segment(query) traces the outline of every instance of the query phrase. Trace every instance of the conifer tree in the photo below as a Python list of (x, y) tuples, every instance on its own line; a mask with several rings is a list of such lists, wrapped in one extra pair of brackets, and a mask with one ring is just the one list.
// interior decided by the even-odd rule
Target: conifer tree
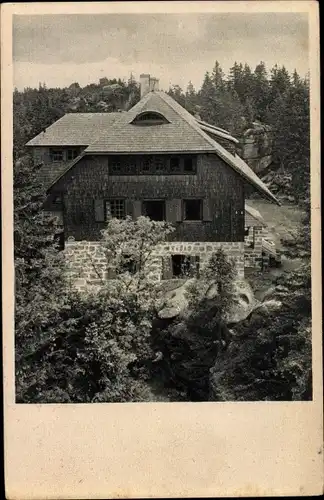
[(60, 324), (60, 312), (65, 306), (66, 293), (65, 289), (63, 263), (55, 241), (55, 235), (57, 230), (56, 219), (50, 215), (43, 212), (44, 190), (37, 180), (38, 170), (32, 163), (31, 158), (25, 157), (15, 163), (14, 168), (14, 251), (15, 273), (15, 346), (16, 368), (16, 387), (18, 400), (28, 401), (30, 392), (36, 391), (43, 373), (38, 367), (35, 371), (37, 352), (54, 337), (54, 326)]
[(224, 91), (225, 87), (225, 79), (224, 81), (225, 76), (223, 71), (218, 61), (216, 61), (211, 75), (211, 79), (213, 84), (216, 91), (221, 93)]
[(265, 63), (261, 61), (256, 67), (253, 74), (254, 78), (253, 87), (253, 99), (255, 103), (256, 118), (263, 122), (266, 115), (268, 105), (269, 101), (269, 83)]

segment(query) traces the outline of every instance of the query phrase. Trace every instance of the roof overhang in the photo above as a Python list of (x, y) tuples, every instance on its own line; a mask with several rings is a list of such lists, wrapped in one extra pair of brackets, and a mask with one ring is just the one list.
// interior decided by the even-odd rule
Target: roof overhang
[(230, 135), (209, 126), (206, 126), (199, 123), (200, 128), (204, 131), (213, 135), (218, 138), (222, 138), (227, 140), (236, 144), (239, 144), (239, 141), (235, 138), (231, 136)]

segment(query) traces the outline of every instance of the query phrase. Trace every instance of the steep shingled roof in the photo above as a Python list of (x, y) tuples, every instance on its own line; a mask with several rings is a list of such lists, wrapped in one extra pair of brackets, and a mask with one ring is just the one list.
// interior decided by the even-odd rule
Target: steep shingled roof
[[(29, 141), (28, 145), (32, 146), (41, 145), (90, 145), (85, 149), (84, 154), (171, 153), (214, 153), (241, 176), (265, 197), (274, 202), (280, 204), (276, 198), (248, 165), (237, 155), (232, 154), (204, 131), (201, 127), (201, 123), (170, 96), (161, 90), (147, 93), (129, 112), (115, 113), (80, 113), (66, 115), (48, 128), (46, 132)], [(155, 111), (165, 116), (169, 123), (158, 124), (149, 126), (136, 125), (131, 123), (134, 118), (145, 111)], [(73, 162), (67, 168), (56, 180), (62, 177), (68, 169), (77, 163), (78, 159)]]
[[(111, 129), (108, 135), (104, 129), (95, 141), (86, 149), (86, 153), (153, 153), (161, 152), (165, 153), (194, 152), (213, 152), (213, 146), (207, 139), (207, 134), (202, 134), (198, 124), (195, 128), (193, 124), (196, 120), (183, 108), (179, 106), (181, 112), (171, 104), (176, 102), (164, 93), (158, 91), (149, 93), (123, 116)], [(150, 112), (154, 111), (163, 115), (169, 123), (165, 123), (148, 127), (139, 126), (131, 123), (136, 116), (147, 111)]]
[(108, 132), (115, 121), (120, 119), (124, 113), (68, 113), (54, 123), (45, 130), (29, 141), (25, 146), (87, 146), (93, 142), (98, 136), (98, 130), (104, 130)]
[[(66, 162), (50, 162), (45, 164), (44, 164), (39, 168), (38, 175), (39, 179), (46, 187), (52, 185), (52, 183), (64, 173), (67, 168)], [(69, 165), (70, 168), (70, 162)]]

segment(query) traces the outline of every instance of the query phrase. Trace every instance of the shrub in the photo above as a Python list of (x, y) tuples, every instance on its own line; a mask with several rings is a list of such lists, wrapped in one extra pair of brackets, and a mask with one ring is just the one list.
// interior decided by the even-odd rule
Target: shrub
[[(44, 322), (41, 308), (38, 313), (39, 326), (36, 330), (35, 318), (29, 329), (34, 348), (28, 352), (24, 348), (24, 356), (17, 365), (17, 376), (18, 382), (17, 401), (22, 402), (105, 402), (147, 401), (152, 395), (147, 381), (150, 375), (150, 362), (155, 356), (151, 344), (151, 326), (156, 310), (159, 288), (157, 283), (150, 280), (145, 267), (157, 243), (162, 242), (172, 227), (163, 222), (159, 223), (140, 217), (136, 222), (129, 219), (125, 221), (111, 220), (103, 232), (102, 244), (106, 251), (109, 264), (115, 270), (115, 278), (104, 283), (102, 289), (97, 293), (79, 294), (73, 291), (65, 292), (54, 314)], [(127, 260), (136, 261), (136, 269), (131, 273), (123, 258), (123, 250), (127, 251)], [(40, 342), (34, 342), (39, 330)]]

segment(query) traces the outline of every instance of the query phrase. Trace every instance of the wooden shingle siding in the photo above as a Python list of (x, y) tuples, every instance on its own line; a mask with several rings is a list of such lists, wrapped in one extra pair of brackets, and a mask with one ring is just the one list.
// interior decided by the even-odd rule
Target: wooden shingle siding
[(94, 201), (95, 221), (96, 222), (104, 222), (105, 220), (105, 204), (104, 199), (95, 199)]
[[(135, 200), (132, 202), (133, 208), (133, 218), (136, 219), (142, 215), (142, 201), (140, 200)], [(131, 203), (131, 200), (128, 201)]]
[[(116, 176), (109, 176), (108, 158), (103, 155), (90, 157), (86, 156), (63, 178), (59, 187), (65, 192), (65, 221), (66, 235), (75, 237), (75, 239), (96, 240), (100, 239), (100, 231), (106, 224), (95, 221), (94, 199), (123, 198), (127, 200), (127, 213), (134, 215), (134, 203), (139, 202), (144, 199), (158, 199), (166, 201), (166, 211), (168, 220), (176, 223), (176, 229), (172, 236), (172, 240), (187, 241), (244, 241), (244, 184), (242, 178), (214, 154), (206, 154), (197, 156), (197, 175), (174, 175)], [(204, 221), (181, 222), (182, 218), (181, 210), (182, 199), (195, 198), (203, 200)], [(82, 225), (77, 225), (73, 223), (75, 212), (82, 212), (84, 221)]]

